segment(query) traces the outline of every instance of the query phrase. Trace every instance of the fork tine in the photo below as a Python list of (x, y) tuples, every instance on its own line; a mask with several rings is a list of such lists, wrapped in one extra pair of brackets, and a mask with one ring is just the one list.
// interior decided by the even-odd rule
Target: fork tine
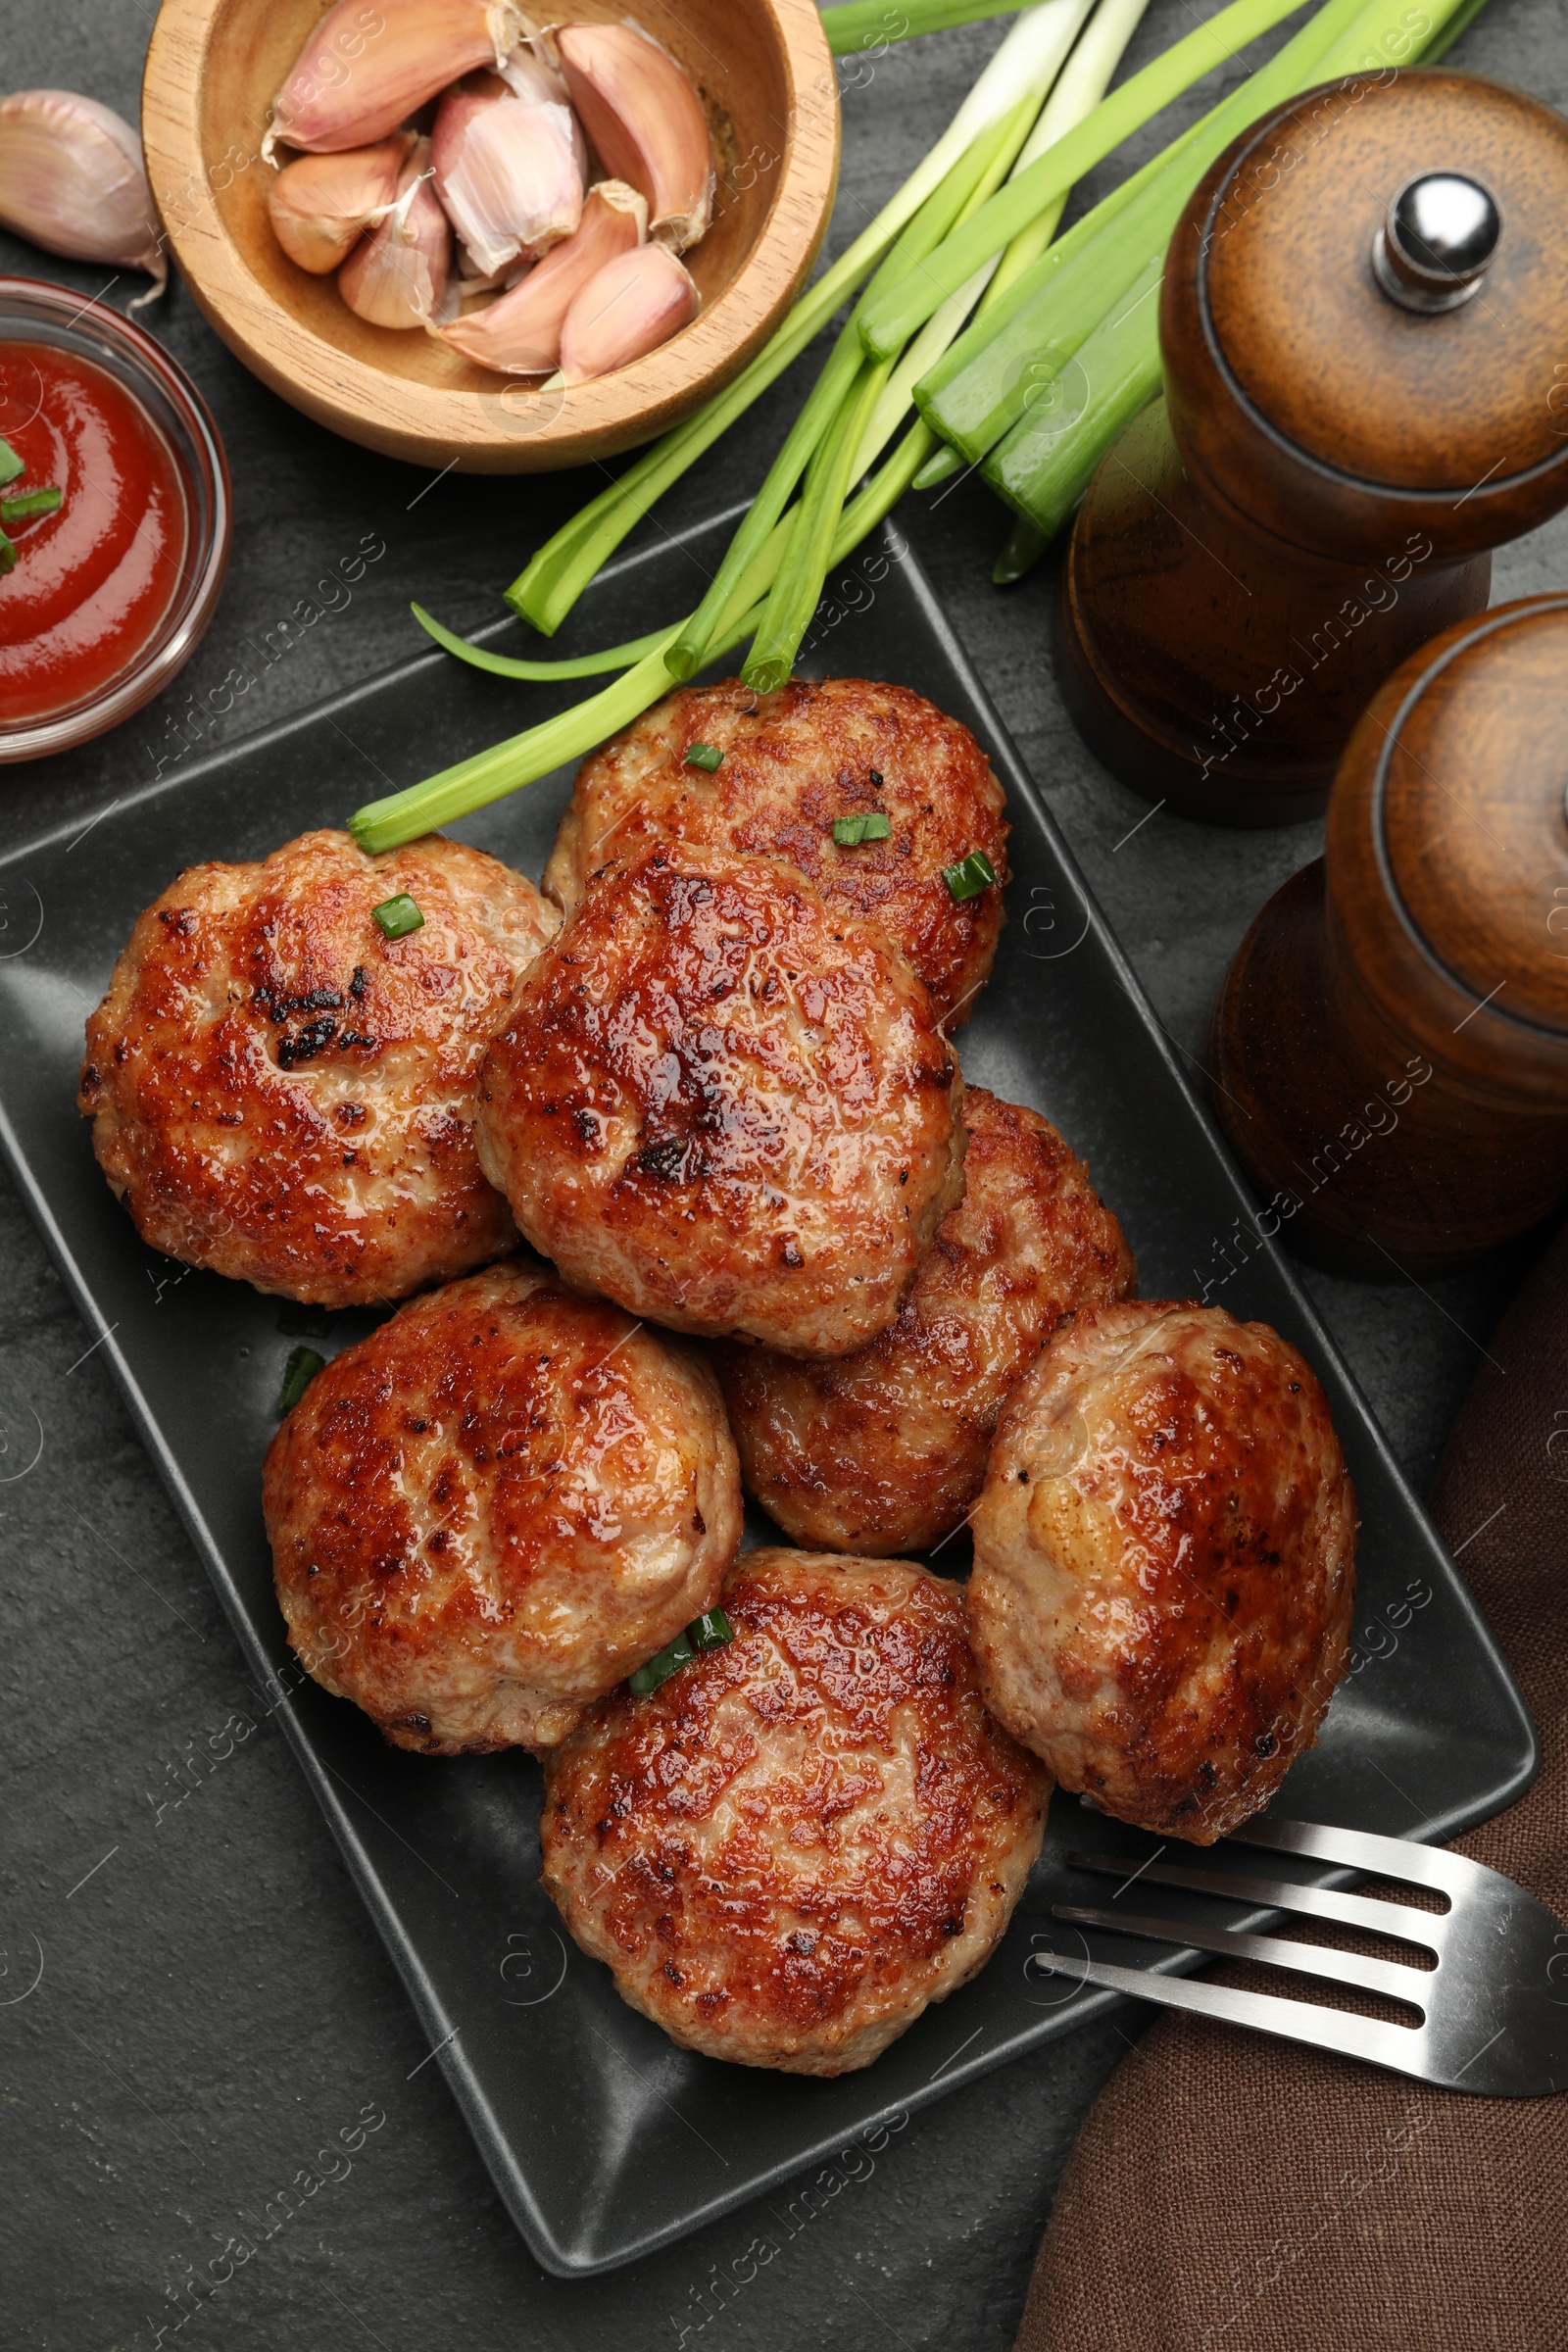
[(1051, 1916), (1081, 1926), (1091, 1926), (1289, 1969), (1343, 1984), (1353, 1984), (1411, 2004), (1425, 2012), (1434, 1983), (1434, 1972), (1283, 1938), (1202, 1927), (1168, 1917), (1128, 1914), (1102, 1908), (1055, 1904)]
[(1248, 1902), (1263, 1908), (1292, 1910), (1394, 1937), (1442, 1954), (1449, 1918), (1335, 1889), (1323, 1889), (1244, 1874), (1193, 1868), (1152, 1861), (1129, 1874), (1126, 1856), (1074, 1854), (1068, 1855), (1069, 1866), (1119, 1878), (1125, 1882), (1134, 1877), (1206, 1894)]
[(1351, 2014), (1276, 1996), (1099, 1962), (1063, 1961), (1062, 1975), (1165, 2006), (1259, 2030), (1375, 2063), (1406, 2075), (1429, 2080), (1424, 2031), (1390, 2025)]
[(1229, 1840), (1294, 1852), (1455, 1895), (1467, 1873), (1477, 1868), (1467, 1858), (1401, 1839), (1330, 1826), (1258, 1816), (1227, 1834)]

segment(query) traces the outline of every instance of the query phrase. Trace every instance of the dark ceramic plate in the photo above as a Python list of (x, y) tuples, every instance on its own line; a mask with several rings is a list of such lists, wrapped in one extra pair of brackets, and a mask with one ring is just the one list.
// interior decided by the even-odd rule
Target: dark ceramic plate
[[(83, 1025), (137, 912), (188, 863), (254, 857), (545, 714), (580, 689), (518, 689), (432, 654), (121, 802), (93, 828), (48, 835), (0, 862), (0, 1120), (12, 1167), (168, 1482), (257, 1677), (263, 1679), (517, 2229), (548, 2269), (581, 2276), (634, 2259), (828, 2155), (858, 2133), (1080, 2024), (1109, 1998), (1025, 1965), (1051, 1935), (1050, 1904), (1072, 1896), (1069, 1845), (1139, 1842), (1058, 1795), (1044, 1855), (1001, 1950), (976, 1982), (927, 2015), (870, 2070), (827, 2082), (764, 2074), (683, 2053), (618, 2000), (607, 1971), (566, 1944), (537, 1882), (538, 1767), (522, 1755), (434, 1763), (388, 1748), (359, 1713), (303, 1682), (286, 1649), (260, 1515), (259, 1475), (286, 1352), (276, 1302), (156, 1255), (141, 1245), (98, 1174), (73, 1102)], [(960, 1044), (968, 1076), (1050, 1114), (1088, 1159), (1135, 1247), (1146, 1296), (1206, 1294), (1242, 1316), (1266, 1319), (1302, 1348), (1325, 1381), (1363, 1514), (1356, 1669), (1337, 1695), (1321, 1742), (1291, 1771), (1278, 1808), (1287, 1815), (1426, 1838), (1444, 1838), (1509, 1803), (1536, 1769), (1534, 1733), (1501, 1656), (1291, 1272), (1257, 1235), (1250, 1201), (917, 567), (893, 534), (838, 581), (803, 666), (908, 682), (975, 729), (1009, 792), (1015, 881), (997, 973)], [(614, 643), (682, 609), (708, 550), (701, 534), (620, 566), (584, 601), (575, 644)], [(460, 830), (537, 876), (569, 787), (562, 772)], [(368, 1318), (339, 1315), (326, 1348), (359, 1335)]]

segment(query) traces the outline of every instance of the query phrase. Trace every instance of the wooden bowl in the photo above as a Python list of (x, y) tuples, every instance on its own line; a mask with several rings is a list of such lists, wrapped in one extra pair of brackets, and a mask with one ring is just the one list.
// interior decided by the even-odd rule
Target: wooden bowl
[[(273, 171), (260, 154), (272, 101), (320, 11), (318, 0), (164, 0), (147, 53), (141, 126), (152, 189), (178, 263), (204, 315), (245, 365), (292, 405), (348, 439), (425, 466), (486, 472), (548, 470), (616, 454), (675, 424), (735, 374), (780, 320), (808, 272), (827, 223), (838, 176), (838, 102), (832, 63), (813, 0), (634, 0), (634, 17), (677, 57), (701, 93), (712, 127), (718, 189), (710, 232), (684, 258), (704, 296), (700, 318), (662, 348), (612, 375), (564, 391), (482, 369), (424, 331), (395, 332), (363, 322), (340, 298), (334, 277), (305, 273), (276, 245), (266, 207)], [(621, 21), (626, 0), (582, 0), (571, 21)]]

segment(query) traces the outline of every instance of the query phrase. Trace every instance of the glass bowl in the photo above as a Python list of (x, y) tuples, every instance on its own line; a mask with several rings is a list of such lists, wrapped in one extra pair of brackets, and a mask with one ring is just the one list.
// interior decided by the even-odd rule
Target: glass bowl
[(149, 638), (129, 662), (108, 682), (52, 714), (0, 722), (0, 762), (14, 762), (67, 750), (115, 726), (146, 705), (172, 681), (191, 656), (212, 618), (224, 577), (231, 540), (232, 503), (226, 460), (214, 421), (192, 380), (145, 330), (102, 304), (46, 281), (0, 275), (0, 340), (49, 343), (95, 364), (118, 381), (140, 405), (171, 451), (187, 506), (187, 542), (180, 586)]

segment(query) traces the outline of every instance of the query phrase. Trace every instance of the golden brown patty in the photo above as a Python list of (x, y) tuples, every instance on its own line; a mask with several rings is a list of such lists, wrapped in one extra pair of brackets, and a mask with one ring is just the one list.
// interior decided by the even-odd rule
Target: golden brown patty
[(635, 1325), (614, 1307), (578, 1298), (537, 1263), (507, 1263), (413, 1302), (319, 1373), (279, 1429), (267, 1457), (264, 1501), (279, 1597), (295, 1651), (324, 1689), (357, 1701), (396, 1744), (432, 1753), (550, 1744), (572, 1727), (584, 1702), (604, 1692), (711, 1605), (741, 1538), (741, 1499), (735, 1454), (712, 1376), (695, 1349)]
[(1064, 1313), (1084, 1304), (1127, 1296), (1137, 1273), (1116, 1220), (1093, 1193), (1087, 1169), (1045, 1117), (971, 1087), (963, 1098), (965, 1197), (944, 1219), (896, 1322), (865, 1348), (828, 1363), (808, 1363), (765, 1349), (723, 1348), (716, 1362), (748, 1487), (791, 1538), (822, 1548), (875, 1554), (923, 1549), (959, 1525), (980, 1492), (997, 1417), (1007, 1393)]
[[(968, 1018), (974, 993), (989, 975), (1002, 924), (1007, 828), (1001, 786), (969, 730), (907, 688), (851, 677), (816, 682), (796, 678), (775, 693), (759, 695), (733, 681), (675, 691), (581, 765), (543, 886), (570, 913), (597, 871), (638, 858), (652, 840), (676, 840), (788, 861), (808, 875), (836, 911), (874, 917), (903, 950), (930, 992), (939, 1017)], [(955, 902), (941, 871), (975, 850), (986, 852), (998, 885), (963, 903)], [(832, 839), (833, 819), (874, 810), (891, 820), (887, 838), (843, 848)], [(694, 744), (723, 753), (712, 772), (686, 760)]]
[[(345, 832), (314, 831), (260, 861), (188, 868), (139, 919), (88, 1028), (79, 1099), (101, 1166), (150, 1246), (273, 1293), (336, 1307), (391, 1299), (496, 1256), (515, 1238), (504, 1200), (482, 1175), (473, 1143), (474, 1090), (479, 1061), (521, 974), (559, 924), (557, 913), (525, 879), (477, 850), (434, 836), (372, 859)], [(389, 941), (370, 918), (376, 905), (406, 893), (425, 916), (422, 928)]]
[(683, 2045), (746, 2064), (826, 2076), (868, 2064), (928, 2006), (972, 1977), (999, 1942), (1040, 1848), (1050, 1778), (988, 1715), (978, 1693), (958, 1589), (909, 1562), (866, 1562), (779, 1549), (751, 1551), (735, 1567), (721, 1596), (736, 1639), (682, 1667), (647, 1699), (614, 1692), (547, 1762), (542, 1877), (580, 1945), (612, 1968), (622, 1995)]
[(833, 911), (793, 868), (674, 843), (603, 880), (527, 975), (482, 1068), (480, 1152), (527, 1237), (575, 1284), (681, 1331), (751, 1336), (795, 1352), (830, 1355), (856, 1348), (892, 1321), (941, 1217), (961, 1191), (961, 1080), (923, 988), (878, 927)]
[(1355, 1499), (1321, 1386), (1299, 1354), (1269, 1328), (1191, 1303), (1128, 1302), (1086, 1309), (1058, 1333), (1004, 1409), (973, 1527), (975, 1565), (967, 1590), (974, 1650), (991, 1707), (1069, 1789), (1089, 1792), (1103, 1811), (1160, 1833), (1208, 1844), (1264, 1805), (1295, 1756), (1312, 1744), (1346, 1663), (1354, 1588)]

